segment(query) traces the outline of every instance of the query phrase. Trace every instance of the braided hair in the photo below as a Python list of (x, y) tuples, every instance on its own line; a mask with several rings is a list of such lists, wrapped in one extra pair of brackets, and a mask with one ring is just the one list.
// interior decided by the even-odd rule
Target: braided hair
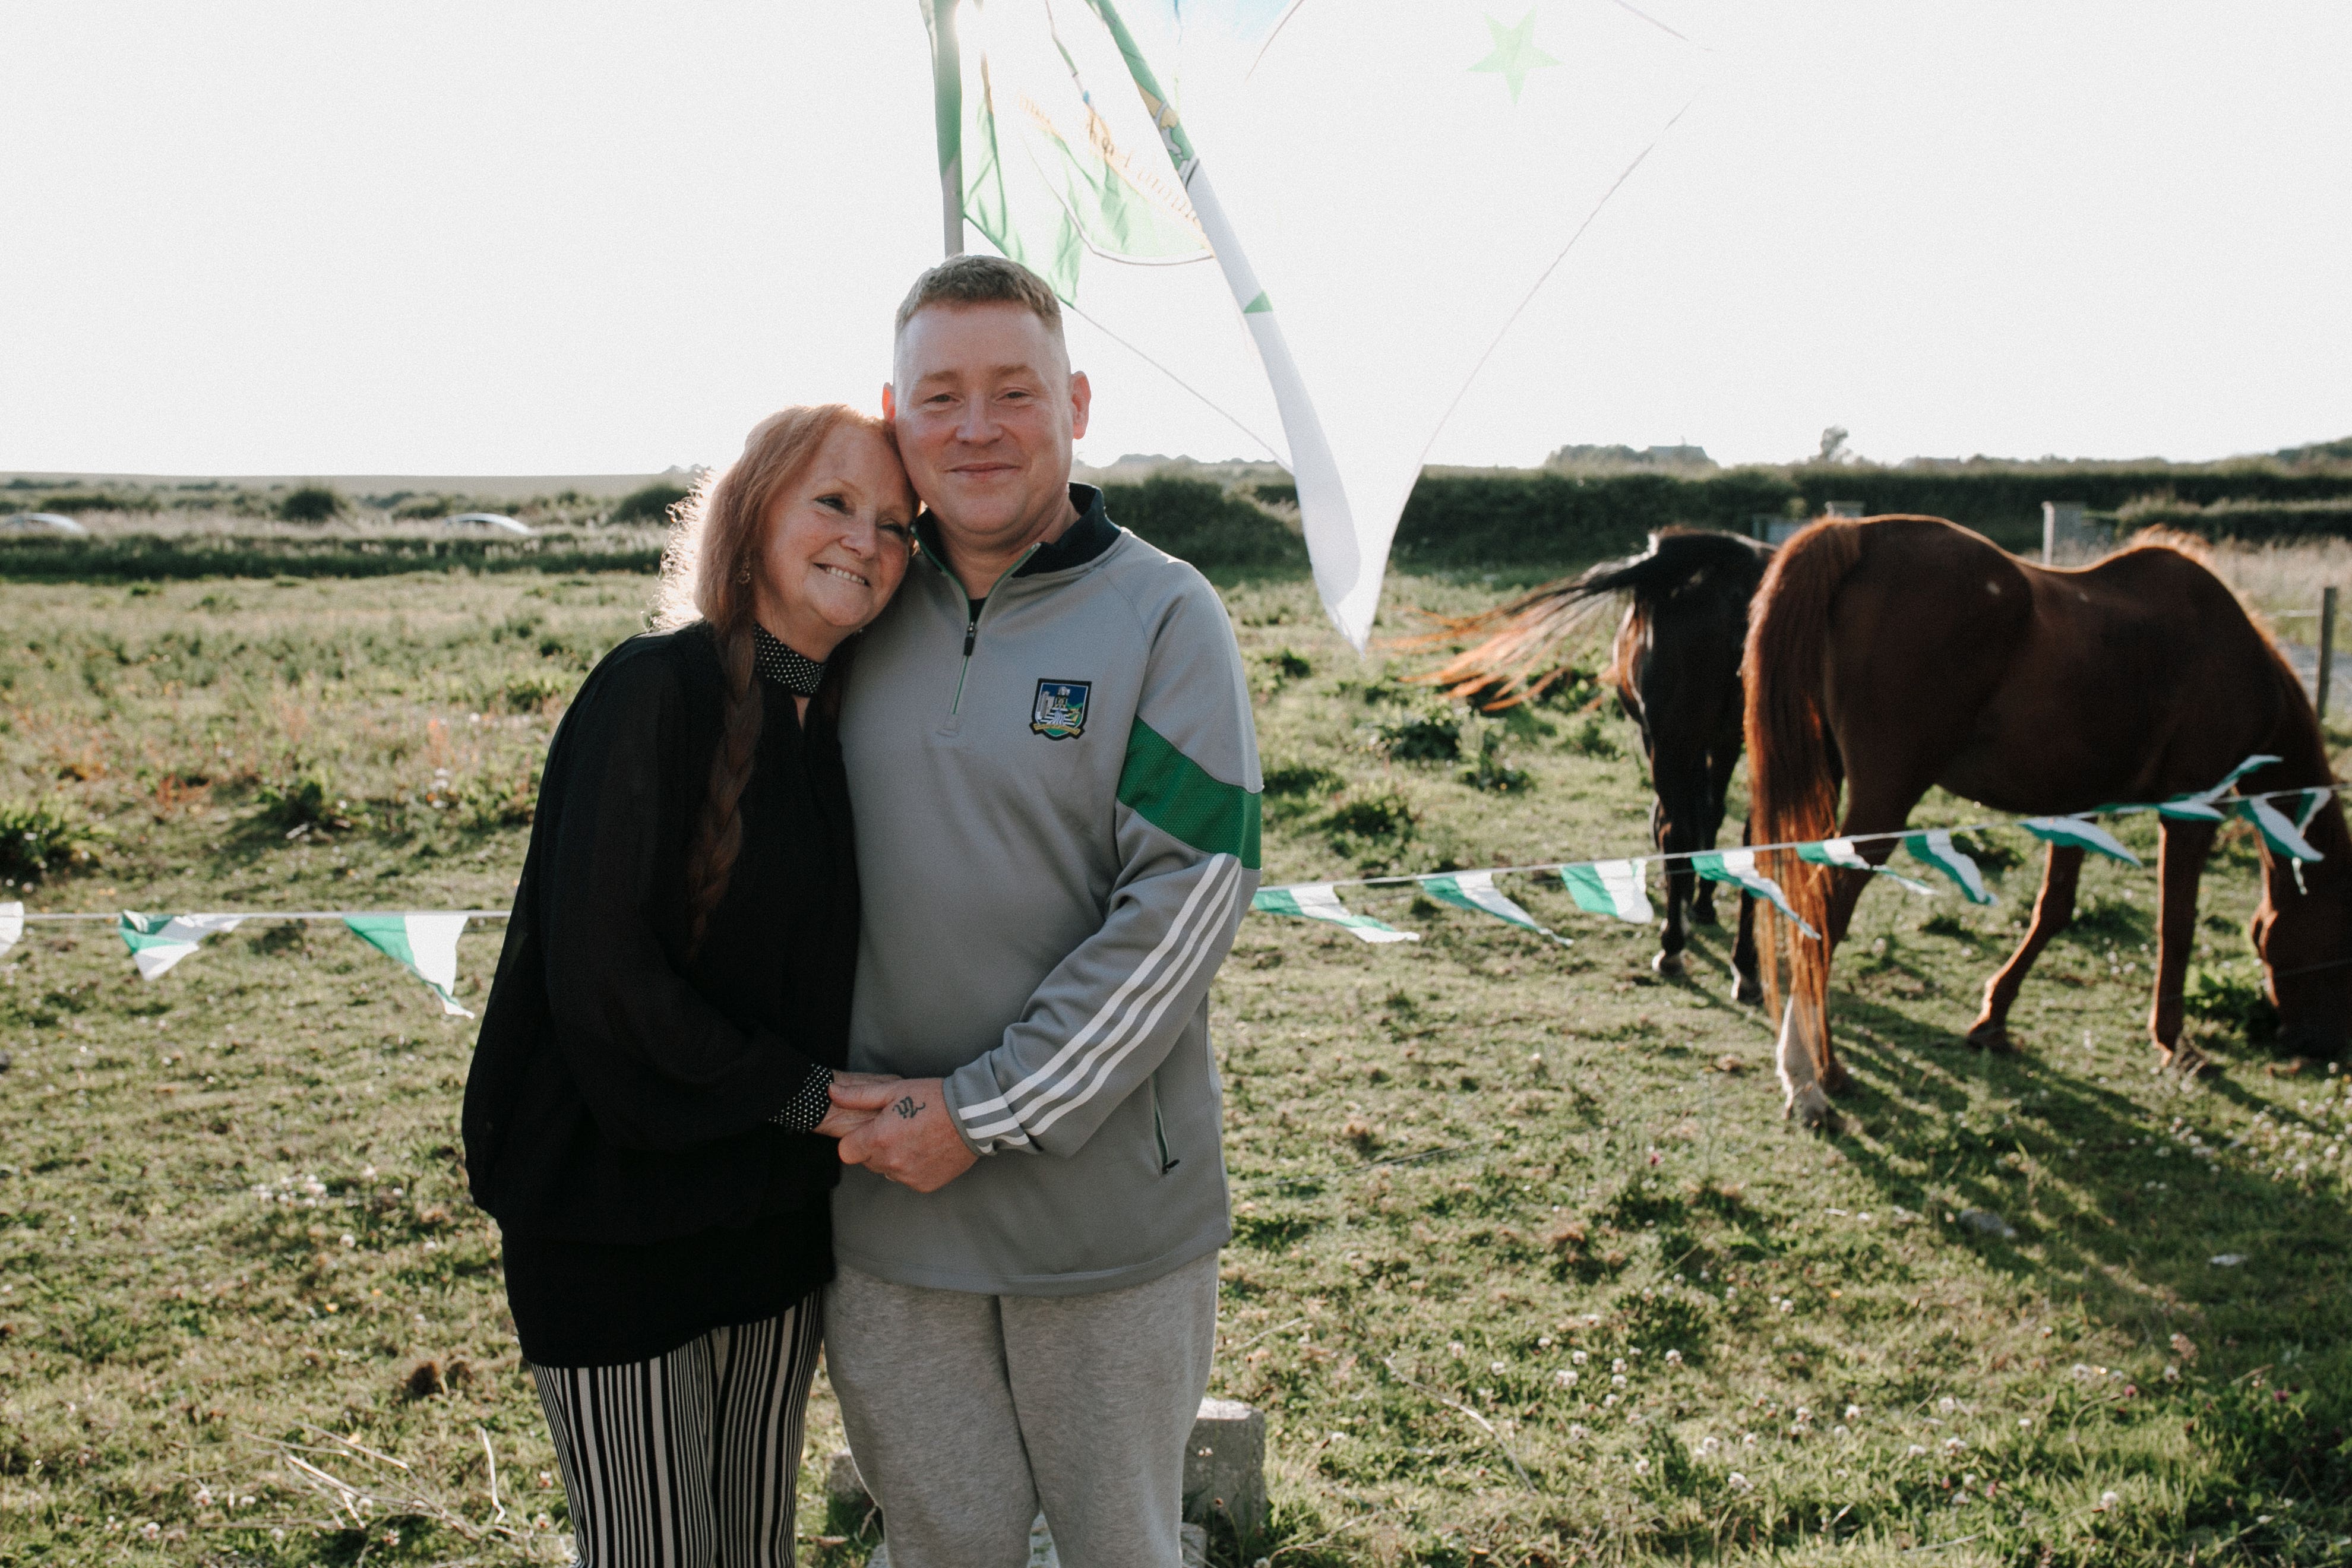
[[(742, 845), (741, 798), (750, 779), (763, 726), (764, 702), (754, 675), (755, 576), (777, 500), (801, 479), (830, 435), (845, 425), (889, 435), (889, 426), (845, 405), (793, 406), (769, 416), (751, 430), (740, 457), (721, 473), (703, 477), (687, 500), (677, 504), (665, 554), (655, 617), (657, 629), (674, 629), (701, 621), (709, 626), (723, 676), (723, 712), (719, 744), (714, 755), (702, 812), (691, 839), (686, 867), (689, 954), (699, 949), (711, 914), (726, 891)], [(835, 670), (817, 700), (828, 714), (837, 710), (840, 679)]]

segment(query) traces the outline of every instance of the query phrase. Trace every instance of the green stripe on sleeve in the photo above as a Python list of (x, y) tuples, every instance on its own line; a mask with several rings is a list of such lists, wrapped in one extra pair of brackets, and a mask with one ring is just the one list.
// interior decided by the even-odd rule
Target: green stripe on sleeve
[(1234, 855), (1248, 869), (1260, 867), (1261, 795), (1214, 778), (1139, 718), (1132, 724), (1118, 793), (1118, 800), (1163, 831), (1204, 853)]

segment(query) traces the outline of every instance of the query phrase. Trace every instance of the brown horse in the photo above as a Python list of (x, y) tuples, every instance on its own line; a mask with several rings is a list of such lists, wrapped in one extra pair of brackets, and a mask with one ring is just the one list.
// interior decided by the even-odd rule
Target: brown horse
[[(2057, 815), (2206, 790), (2255, 752), (2282, 759), (2238, 781), (2243, 794), (2333, 784), (2314, 709), (2277, 647), (2182, 541), (2141, 536), (2133, 546), (2090, 567), (2059, 571), (2024, 563), (1974, 533), (1936, 518), (1890, 516), (1816, 522), (1783, 547), (1759, 588), (1744, 660), (1753, 832), (1767, 845), (1895, 831), (1935, 784), (2005, 814)], [(2352, 1003), (2352, 837), (2332, 794), (2305, 830), (2324, 858), (2302, 872), (2264, 847), (2264, 891), (2251, 930), (2290, 1048), (2327, 1055), (2341, 1047)], [(1778, 1060), (1790, 1113), (1820, 1127), (1847, 1077), (1832, 1051), (1825, 1010), (1831, 962), (1868, 874), (1816, 866), (1783, 850), (1764, 858), (1799, 910), (1826, 939), (1813, 942), (1767, 912), (1767, 993), (1780, 1004), (1779, 950), (1790, 961)], [(2200, 875), (2219, 825), (2170, 819), (2162, 823), (2158, 958), (2149, 1032), (2166, 1065), (2193, 1072), (2203, 1058), (2181, 1043), (2182, 997)], [(2053, 846), (2029, 933), (1990, 984), (1970, 1043), (2005, 1048), (2007, 1011), (2036, 954), (2070, 921), (2083, 850)], [(1859, 847), (1876, 864), (1895, 847), (1883, 838)]]
[[(1615, 686), (1621, 708), (1639, 726), (1654, 786), (1653, 837), (1662, 853), (1677, 856), (1715, 848), (1742, 741), (1741, 661), (1749, 606), (1774, 547), (1732, 534), (1676, 527), (1654, 532), (1643, 552), (1531, 591), (1484, 615), (1444, 622), (1442, 630), (1407, 647), (1484, 633), (1486, 639), (1419, 679), (1493, 712), (1537, 697), (1570, 672), (1569, 657), (1598, 611), (1621, 595), (1625, 601), (1605, 679)], [(1684, 858), (1665, 862), (1666, 910), (1654, 968), (1667, 976), (1684, 973), (1689, 921), (1716, 925), (1715, 883), (1699, 881)], [(1752, 896), (1742, 891), (1732, 962), (1734, 999), (1759, 1002)]]

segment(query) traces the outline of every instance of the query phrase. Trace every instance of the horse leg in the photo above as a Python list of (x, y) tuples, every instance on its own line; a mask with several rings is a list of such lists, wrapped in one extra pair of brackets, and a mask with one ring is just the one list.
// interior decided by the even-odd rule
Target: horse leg
[[(1700, 820), (1703, 824), (1703, 847), (1710, 851), (1717, 848), (1730, 779), (1740, 754), (1740, 733), (1735, 726), (1727, 744), (1719, 738), (1706, 758), (1706, 798)], [(1717, 924), (1714, 883), (1705, 881), (1698, 887), (1694, 917), (1699, 923), (1711, 926)], [(1739, 941), (1752, 948), (1752, 943), (1745, 933), (1750, 916), (1748, 899), (1743, 897), (1742, 910), (1743, 934)], [(1752, 958), (1746, 972), (1753, 978)], [(1748, 843), (1744, 823), (1742, 843)]]
[[(1824, 933), (1827, 949), (1824, 961), (1823, 1001), (1825, 1005), (1828, 958), (1845, 939), (1854, 909), (1870, 879), (1862, 874), (1849, 871), (1835, 875), (1830, 889), (1828, 917)], [(1832, 1048), (1824, 1014), (1815, 1037), (1818, 1055), (1817, 1070), (1822, 1088), (1830, 1094), (1842, 1094), (1850, 1085), (1850, 1078)]]
[[(1756, 899), (1743, 889), (1739, 897), (1738, 929), (1732, 960), (1735, 974), (1731, 994), (1732, 999), (1737, 1003), (1760, 1004), (1763, 999), (1755, 935)], [(1750, 842), (1748, 825), (1742, 822), (1742, 845)]]
[(2084, 853), (2080, 847), (2050, 845), (2043, 884), (2037, 899), (2029, 931), (2012, 957), (1987, 983), (1979, 1016), (1968, 1034), (1966, 1042), (1974, 1047), (2001, 1052), (2012, 1051), (2015, 1046), (2006, 1028), (2006, 1019), (2022, 983), (2041, 952), (2072, 920)]
[(2151, 1037), (2160, 1053), (2160, 1063), (2188, 1077), (2207, 1065), (2208, 1058), (2193, 1046), (2180, 1042), (2184, 1018), (2182, 995), (2194, 931), (2200, 879), (2216, 832), (2215, 824), (2168, 820), (2162, 824), (2159, 874), (2161, 886), (2157, 973), (2149, 1026)]
[[(1654, 804), (1654, 837), (1662, 854), (1685, 856), (1705, 846), (1698, 826), (1704, 779), (1670, 748), (1659, 747), (1653, 751)], [(1663, 976), (1677, 976), (1685, 973), (1689, 919), (1695, 892), (1704, 899), (1706, 887), (1685, 858), (1666, 862), (1667, 910), (1661, 938), (1661, 950), (1654, 960), (1654, 969)]]
[[(1832, 957), (1850, 923), (1853, 909), (1867, 879), (1856, 873), (1845, 873), (1832, 878), (1819, 965), (1811, 971), (1811, 984), (1799, 978), (1792, 984), (1777, 1047), (1778, 1072), (1786, 1098), (1785, 1114), (1815, 1131), (1835, 1131), (1838, 1121), (1827, 1097), (1850, 1088), (1850, 1077), (1834, 1055), (1826, 1021), (1827, 986)], [(1801, 942), (1813, 940), (1798, 933), (1794, 939)]]
[[(1828, 981), (1835, 952), (1847, 933), (1857, 901), (1871, 878), (1854, 870), (1830, 870), (1819, 963), (1804, 965), (1811, 984), (1797, 984), (1784, 1018), (1779, 1049), (1780, 1077), (1788, 1097), (1788, 1112), (1816, 1129), (1833, 1123), (1825, 1096), (1843, 1092), (1852, 1080), (1833, 1051), (1826, 1018)], [(1846, 837), (1898, 832), (1926, 788), (1889, 785), (1848, 775), (1848, 808), (1839, 831)], [(1883, 863), (1895, 846), (1892, 838), (1875, 838), (1860, 847), (1860, 852), (1874, 865)]]
[[(1679, 976), (1685, 970), (1684, 953), (1687, 939), (1686, 915), (1696, 878), (1686, 860), (1668, 860), (1664, 868), (1666, 900), (1666, 910), (1661, 931), (1661, 946), (1652, 960), (1654, 971), (1664, 977)], [(1662, 853), (1671, 855), (1679, 852), (1681, 833), (1666, 798), (1666, 781), (1658, 775), (1654, 763), (1654, 795), (1652, 816), (1654, 842)]]

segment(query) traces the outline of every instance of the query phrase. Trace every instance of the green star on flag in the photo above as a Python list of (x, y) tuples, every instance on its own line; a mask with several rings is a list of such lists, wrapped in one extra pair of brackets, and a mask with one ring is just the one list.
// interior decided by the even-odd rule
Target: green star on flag
[(1559, 66), (1561, 62), (1535, 47), (1532, 37), (1537, 14), (1532, 7), (1517, 26), (1507, 26), (1489, 16), (1486, 18), (1494, 48), (1486, 58), (1469, 68), (1474, 72), (1499, 73), (1506, 79), (1514, 105), (1518, 101), (1528, 72), (1537, 69)]

